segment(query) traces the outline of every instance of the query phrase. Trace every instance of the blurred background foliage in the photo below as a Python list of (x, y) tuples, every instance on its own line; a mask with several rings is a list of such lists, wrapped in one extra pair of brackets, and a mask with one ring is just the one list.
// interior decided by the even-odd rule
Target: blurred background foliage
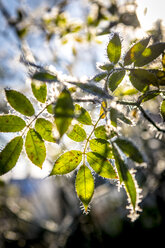
[[(19, 166), (1, 178), (0, 185), (0, 247), (32, 247), (36, 248), (45, 247), (55, 248), (62, 247), (104, 247), (121, 244), (132, 244), (141, 245), (146, 240), (148, 244), (156, 240), (162, 241), (165, 224), (165, 138), (156, 132), (140, 116), (138, 123), (144, 124), (131, 127), (122, 126), (122, 133), (135, 141), (145, 153), (148, 164), (147, 168), (137, 168), (137, 179), (140, 186), (143, 190), (143, 200), (141, 204), (142, 212), (138, 220), (132, 224), (126, 217), (126, 195), (122, 189), (119, 193), (114, 185), (110, 184), (108, 180), (104, 180), (99, 177), (96, 181), (96, 188), (91, 210), (89, 215), (83, 215), (74, 188), (74, 176), (68, 177), (44, 178), (46, 174), (40, 173), (38, 168), (32, 169), (31, 165), (25, 158), (21, 160)], [(0, 113), (7, 113), (7, 105), (3, 95), (3, 87), (9, 87), (20, 90), (31, 96), (27, 68), (21, 61), (24, 59), (37, 64), (46, 66), (53, 65), (58, 71), (80, 78), (93, 76), (97, 72), (96, 63), (105, 61), (105, 48), (111, 31), (119, 32), (123, 40), (123, 48), (128, 47), (131, 43), (148, 35), (152, 35), (153, 41), (164, 41), (164, 27), (161, 20), (157, 20), (149, 30), (144, 30), (137, 15), (138, 1), (116, 0), (99, 1), (85, 0), (44, 0), (40, 1), (26, 0), (13, 0), (5, 1), (0, 0), (0, 41), (1, 45), (0, 56), (0, 89), (1, 93), (0, 104)], [(148, 110), (152, 110), (152, 118), (157, 122), (161, 121), (158, 113), (159, 103), (159, 97), (143, 104)], [(60, 149), (56, 145), (48, 148), (54, 159), (58, 156)], [(0, 133), (0, 145), (4, 146), (8, 140)], [(136, 123), (138, 114), (134, 108), (132, 115)], [(123, 97), (124, 88), (117, 93)], [(67, 143), (61, 149), (65, 149), (71, 145)], [(144, 15), (149, 11), (144, 8)], [(95, 104), (89, 109), (95, 108)]]

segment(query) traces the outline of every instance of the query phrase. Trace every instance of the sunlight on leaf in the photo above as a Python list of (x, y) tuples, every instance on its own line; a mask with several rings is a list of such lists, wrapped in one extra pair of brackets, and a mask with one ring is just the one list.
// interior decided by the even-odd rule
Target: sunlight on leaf
[(42, 118), (38, 118), (36, 121), (35, 126), (35, 130), (40, 134), (43, 139), (50, 142), (54, 142), (56, 141), (54, 137), (53, 136), (53, 132), (52, 134), (53, 128), (53, 123), (51, 123), (51, 122), (47, 120)]
[(0, 115), (0, 132), (17, 132), (22, 130), (26, 125), (25, 121), (19, 117), (14, 115)]
[(67, 136), (71, 139), (77, 142), (81, 142), (85, 140), (86, 138), (86, 133), (84, 129), (80, 126), (77, 124), (75, 124), (72, 129), (68, 134), (67, 132)]
[(32, 81), (31, 86), (33, 94), (38, 101), (44, 103), (45, 103), (47, 95), (47, 85), (44, 83), (40, 82)]
[(119, 61), (121, 54), (121, 42), (118, 34), (116, 33), (115, 32), (113, 36), (110, 40), (107, 47), (107, 54), (110, 61), (111, 62), (115, 64)]

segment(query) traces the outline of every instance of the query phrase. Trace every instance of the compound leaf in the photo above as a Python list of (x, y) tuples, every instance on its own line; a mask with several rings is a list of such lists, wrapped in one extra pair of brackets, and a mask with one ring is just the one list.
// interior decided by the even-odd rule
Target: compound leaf
[(32, 81), (31, 84), (31, 86), (33, 94), (38, 101), (42, 103), (45, 103), (47, 95), (47, 85), (45, 83), (34, 81)]
[(87, 155), (87, 160), (89, 164), (96, 173), (105, 178), (112, 179), (117, 179), (117, 175), (111, 163), (107, 159), (103, 157), (99, 154), (95, 152), (89, 152), (85, 155)]
[(88, 125), (92, 125), (92, 122), (91, 117), (88, 111), (79, 105), (77, 104), (75, 104), (75, 114), (78, 116), (77, 119), (81, 124)]
[(35, 130), (31, 128), (28, 132), (26, 136), (25, 145), (26, 152), (29, 158), (32, 162), (34, 164), (41, 168), (42, 168), (42, 165), (45, 160), (46, 154), (46, 150), (44, 142), (39, 134)]
[(85, 140), (86, 138), (86, 133), (84, 129), (80, 126), (77, 124), (76, 123), (73, 127), (73, 128), (67, 135), (69, 138), (77, 142), (81, 142)]
[(88, 208), (88, 206), (92, 198), (94, 191), (94, 179), (90, 170), (87, 166), (83, 165), (82, 165), (79, 170), (76, 177), (76, 183), (75, 181), (76, 191), (79, 198), (83, 204), (86, 212), (87, 212)]
[(0, 175), (2, 175), (6, 173), (12, 169), (16, 164), (22, 150), (23, 144), (23, 140), (21, 136), (20, 136), (13, 138), (6, 146), (1, 152), (0, 155)]
[(124, 58), (124, 66), (132, 64), (133, 62), (137, 60), (139, 56), (140, 56), (147, 46), (150, 40), (150, 37), (142, 40), (141, 40), (135, 44), (129, 49)]
[(34, 115), (35, 112), (33, 106), (27, 97), (21, 93), (14, 90), (5, 90), (6, 96), (6, 97), (8, 101), (11, 106), (12, 107), (17, 111), (26, 116), (30, 116)]
[(157, 58), (165, 49), (165, 43), (163, 42), (159, 42), (161, 43), (156, 43), (146, 48), (145, 49), (141, 55), (137, 58), (134, 64), (135, 66), (140, 67), (145, 65), (151, 62)]
[(118, 137), (115, 141), (115, 142), (120, 149), (131, 159), (138, 163), (143, 163), (144, 161), (143, 155), (142, 154), (137, 147), (132, 141), (128, 140)]
[(13, 115), (1, 115), (0, 118), (0, 132), (17, 132), (22, 130), (26, 125), (25, 121), (21, 118), (17, 116)]
[(53, 132), (52, 134), (53, 128), (53, 124), (49, 121), (43, 118), (38, 118), (36, 121), (35, 126), (35, 130), (39, 133), (42, 138), (43, 139), (50, 142), (54, 142), (56, 141), (54, 137), (53, 136)]
[(107, 54), (110, 61), (111, 62), (115, 64), (119, 61), (121, 54), (121, 42), (118, 34), (116, 33), (115, 32), (113, 36), (110, 40), (107, 47)]
[(80, 163), (82, 159), (82, 152), (80, 151), (75, 150), (71, 150), (71, 151), (66, 152), (59, 157), (55, 162), (54, 166), (50, 175), (61, 175), (69, 173), (75, 169)]
[(97, 139), (92, 139), (89, 141), (90, 145), (90, 149), (94, 152), (98, 153), (102, 156), (106, 158), (113, 158), (112, 149), (112, 148), (109, 142), (103, 139), (99, 139), (101, 138)]
[(109, 87), (112, 92), (115, 90), (122, 81), (125, 75), (125, 70), (119, 70), (121, 71), (116, 71), (111, 74), (109, 78)]
[(57, 100), (54, 111), (55, 115), (55, 122), (60, 135), (61, 138), (63, 135), (67, 130), (72, 120), (74, 113), (74, 107), (72, 98), (70, 92), (65, 88), (60, 94)]

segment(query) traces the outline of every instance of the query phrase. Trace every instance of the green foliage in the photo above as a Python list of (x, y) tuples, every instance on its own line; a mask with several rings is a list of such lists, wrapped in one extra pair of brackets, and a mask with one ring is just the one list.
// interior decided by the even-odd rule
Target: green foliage
[(115, 32), (113, 36), (110, 40), (107, 47), (107, 54), (110, 61), (111, 62), (114, 64), (115, 64), (119, 61), (121, 54), (121, 43), (119, 35), (116, 33)]
[(14, 90), (5, 90), (7, 100), (11, 106), (13, 108), (17, 111), (26, 116), (30, 116), (34, 115), (35, 112), (33, 106), (27, 97), (19, 92), (18, 92)]
[[(150, 37), (139, 41), (126, 51), (123, 61), (121, 61), (121, 43), (119, 35), (114, 33), (107, 46), (107, 55), (110, 62), (99, 66), (103, 72), (95, 75), (92, 79), (85, 83), (78, 81), (77, 82), (63, 81), (42, 67), (31, 76), (32, 80), (31, 87), (35, 100), (43, 104), (38, 104), (39, 111), (36, 114), (32, 104), (24, 94), (14, 90), (5, 90), (7, 100), (11, 107), (15, 110), (24, 115), (24, 120), (16, 115), (8, 114), (0, 115), (0, 132), (21, 132), (20, 135), (11, 140), (0, 153), (0, 176), (11, 170), (16, 164), (23, 147), (23, 139), (25, 136), (25, 152), (33, 164), (41, 168), (46, 158), (46, 152), (45, 141), (56, 143), (60, 146), (66, 134), (73, 142), (82, 142), (80, 150), (70, 150), (59, 155), (54, 164), (50, 176), (55, 175), (64, 175), (77, 170), (75, 183), (77, 195), (83, 205), (86, 212), (94, 194), (94, 175), (97, 174), (104, 178), (119, 181), (120, 186), (124, 188), (127, 194), (131, 208), (130, 218), (134, 220), (137, 216), (139, 200), (139, 189), (133, 172), (129, 168), (128, 162), (135, 163), (144, 163), (144, 148), (141, 152), (135, 144), (124, 136), (122, 127), (123, 123), (129, 125), (133, 124), (132, 118), (138, 118), (138, 111), (142, 113), (143, 117), (159, 132), (165, 133), (165, 129), (162, 129), (147, 113), (142, 104), (157, 97), (157, 104), (161, 98), (160, 107), (160, 113), (164, 122), (165, 118), (165, 102), (164, 98), (165, 92), (162, 88), (165, 84), (164, 57), (165, 43), (155, 43), (149, 46)], [(56, 23), (56, 24), (65, 27), (63, 35), (70, 32), (78, 32), (77, 30), (81, 29), (81, 25), (67, 24), (67, 19), (60, 15), (51, 20), (44, 20), (45, 25)], [(146, 65), (158, 57), (163, 52), (162, 61), (162, 69), (147, 68)], [(58, 84), (57, 91), (54, 98), (47, 91), (47, 83), (52, 84)], [(89, 112), (84, 106), (88, 106), (89, 111), (94, 105), (94, 114)], [(93, 22), (88, 25), (96, 25), (97, 20)], [(99, 81), (99, 87), (94, 83)], [(127, 80), (126, 75), (130, 75)], [(81, 102), (80, 105), (74, 103)], [(66, 30), (70, 27), (70, 31)], [(131, 86), (127, 85), (131, 82)]]
[(0, 132), (17, 132), (22, 130), (26, 125), (25, 121), (19, 117), (14, 115), (1, 115), (0, 118)]
[(60, 135), (60, 137), (62, 137), (64, 133), (68, 130), (68, 128), (71, 123), (74, 113), (74, 108), (73, 101), (71, 97), (70, 92), (66, 89), (64, 89), (59, 96), (56, 103), (54, 111), (55, 117), (55, 122)]
[(1, 151), (0, 156), (0, 175), (2, 175), (6, 173), (12, 169), (16, 164), (22, 150), (23, 142), (23, 140), (21, 136), (17, 136), (8, 143), (5, 148)]
[(80, 151), (75, 150), (71, 150), (61, 155), (55, 162), (54, 166), (50, 175), (60, 175), (67, 174), (76, 169), (76, 168), (80, 163), (82, 159), (82, 152)]
[(28, 156), (32, 163), (36, 165), (41, 168), (42, 168), (42, 165), (45, 160), (46, 154), (46, 150), (44, 142), (41, 137), (35, 130), (31, 128), (28, 132), (26, 136), (25, 145), (26, 152)]
[(87, 110), (80, 106), (81, 105), (75, 104), (75, 115), (77, 116), (77, 120), (82, 124), (87, 125), (92, 125), (92, 122), (91, 117)]
[(122, 71), (115, 71), (110, 75), (109, 80), (109, 87), (112, 92), (117, 88), (122, 81), (125, 75), (125, 70), (120, 70)]
[(83, 165), (82, 165), (78, 171), (76, 178), (76, 182), (75, 183), (76, 187), (76, 191), (79, 198), (82, 202), (84, 206), (85, 211), (87, 212), (88, 208), (88, 206), (92, 198), (94, 191), (94, 179), (90, 170), (87, 166)]
[(32, 81), (31, 85), (32, 91), (35, 97), (39, 102), (44, 103), (45, 103), (47, 95), (47, 85), (44, 83), (40, 82)]
[(77, 124), (75, 125), (74, 125), (72, 130), (67, 134), (69, 138), (77, 142), (81, 142), (85, 140), (86, 138), (86, 133), (84, 129), (80, 126)]
[(115, 141), (115, 142), (120, 149), (130, 158), (136, 162), (139, 163), (143, 163), (144, 161), (144, 160), (143, 156), (139, 150), (132, 141), (118, 137)]
[(149, 38), (144, 39), (138, 42), (131, 47), (127, 52), (124, 58), (124, 66), (129, 65), (138, 60), (139, 57), (143, 52), (147, 46), (150, 40), (150, 36)]
[(53, 123), (52, 123), (49, 121), (43, 118), (38, 118), (36, 121), (35, 126), (35, 130), (39, 133), (42, 138), (43, 139), (50, 142), (54, 142), (56, 141), (54, 137), (53, 136)]
[(96, 173), (105, 178), (112, 179), (117, 179), (117, 176), (115, 171), (111, 163), (106, 158), (95, 152), (88, 152), (87, 155), (87, 160), (89, 164)]

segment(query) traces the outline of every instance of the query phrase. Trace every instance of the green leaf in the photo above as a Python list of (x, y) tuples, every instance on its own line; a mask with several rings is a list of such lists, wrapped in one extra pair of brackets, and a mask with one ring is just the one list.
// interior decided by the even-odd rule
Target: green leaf
[(157, 58), (165, 49), (165, 43), (163, 42), (159, 42), (161, 43), (156, 43), (146, 48), (143, 52), (136, 60), (134, 64), (136, 66), (140, 67), (145, 65), (151, 62)]
[(112, 92), (115, 90), (122, 81), (125, 75), (125, 70), (119, 70), (121, 71), (116, 71), (111, 74), (109, 78), (109, 87)]
[(160, 94), (160, 92), (150, 91), (151, 92), (148, 91), (142, 95), (138, 98), (138, 102), (145, 102), (150, 100), (154, 98)]
[(47, 85), (45, 83), (34, 81), (32, 81), (31, 84), (31, 86), (33, 94), (38, 101), (44, 103), (45, 103), (47, 95)]
[(132, 141), (118, 137), (115, 141), (114, 141), (123, 152), (131, 159), (138, 163), (143, 163), (144, 161), (143, 155), (142, 154), (137, 147)]
[(34, 115), (35, 112), (33, 106), (27, 97), (21, 93), (14, 90), (5, 90), (6, 96), (6, 97), (8, 101), (11, 106), (12, 107), (17, 111), (26, 116), (30, 116)]
[(56, 142), (55, 138), (53, 136), (53, 132), (52, 134), (53, 128), (53, 123), (51, 123), (51, 122), (47, 120), (42, 118), (38, 118), (36, 121), (35, 126), (35, 130), (39, 133), (42, 138), (43, 139), (50, 142)]
[(124, 186), (131, 203), (132, 206), (134, 210), (135, 210), (137, 203), (137, 196), (136, 185), (135, 180), (129, 171), (126, 164), (125, 163), (122, 159), (118, 151), (115, 147), (113, 147), (113, 151), (115, 159), (115, 162), (119, 178), (120, 183), (124, 183)]
[(111, 62), (115, 64), (119, 61), (121, 54), (121, 42), (118, 34), (116, 33), (115, 32), (113, 36), (110, 40), (107, 47), (107, 54), (110, 61)]
[(161, 115), (164, 121), (165, 121), (165, 100), (163, 100), (160, 107)]
[(64, 89), (60, 94), (57, 100), (54, 111), (55, 115), (55, 122), (61, 138), (65, 132), (66, 132), (68, 128), (71, 123), (74, 113), (74, 108), (73, 101), (71, 97), (70, 92), (66, 89)]
[(0, 155), (0, 175), (2, 175), (6, 173), (12, 169), (16, 164), (22, 150), (23, 144), (23, 140), (21, 136), (20, 136), (13, 138), (6, 146), (1, 152)]
[(112, 64), (106, 63), (108, 64), (99, 65), (99, 67), (100, 69), (106, 71), (104, 70), (108, 71), (111, 71), (114, 67), (114, 65)]
[(111, 107), (110, 111), (110, 115), (111, 125), (114, 125), (112, 126), (117, 127), (117, 120), (119, 119), (123, 122), (129, 125), (133, 125), (132, 124), (131, 120), (130, 120), (126, 117), (125, 116), (122, 112), (120, 112), (116, 109)]
[(133, 86), (138, 90), (144, 92), (148, 87), (150, 85), (158, 86), (158, 81), (154, 73), (151, 72), (143, 69), (134, 69), (136, 70), (131, 70), (130, 75), (129, 73), (129, 78)]
[(105, 139), (106, 141), (107, 137), (106, 130), (104, 125), (100, 125), (102, 126), (99, 126), (95, 129), (94, 134), (96, 138), (98, 138)]
[(92, 198), (94, 191), (94, 179), (90, 170), (87, 166), (83, 165), (82, 165), (79, 170), (77, 174), (76, 179), (75, 185), (77, 194), (79, 198), (83, 204), (86, 212), (87, 212), (88, 208), (88, 206)]
[(44, 142), (39, 134), (33, 129), (29, 129), (29, 130), (26, 136), (25, 145), (26, 152), (29, 158), (32, 162), (34, 164), (41, 168), (42, 168), (42, 165), (45, 160), (46, 154), (46, 150)]
[(75, 114), (78, 116), (77, 119), (81, 124), (88, 125), (92, 125), (92, 122), (91, 117), (88, 111), (79, 105), (77, 104), (75, 104)]
[(99, 82), (107, 76), (107, 73), (105, 72), (101, 72), (103, 73), (100, 73), (93, 77), (95, 78), (91, 79), (97, 82)]
[(14, 115), (0, 115), (0, 132), (17, 132), (22, 130), (26, 125), (25, 121), (19, 117)]
[(112, 99), (112, 97), (106, 92), (101, 88), (96, 86), (97, 85), (86, 83), (71, 83), (73, 84), (80, 88), (84, 91), (89, 93), (95, 96), (99, 96), (97, 97), (108, 99)]
[(47, 109), (48, 113), (50, 114), (54, 114), (54, 105), (53, 104), (49, 104), (46, 109)]
[(135, 44), (129, 49), (124, 58), (124, 66), (132, 64), (133, 62), (137, 60), (139, 56), (140, 56), (147, 46), (150, 40), (150, 37), (142, 40), (141, 40)]
[(80, 163), (82, 159), (82, 152), (80, 151), (75, 150), (71, 150), (71, 151), (66, 152), (59, 157), (55, 162), (54, 166), (50, 175), (61, 175), (69, 173), (75, 169)]
[(73, 127), (73, 128), (67, 135), (69, 138), (77, 142), (81, 142), (85, 140), (86, 138), (86, 133), (84, 129), (80, 126), (77, 124), (76, 123)]
[(105, 178), (112, 179), (117, 179), (117, 176), (115, 171), (112, 165), (108, 160), (97, 153), (93, 152), (89, 152), (85, 155), (87, 155), (87, 160), (89, 164), (96, 173)]
[(165, 53), (163, 51), (162, 56), (162, 62), (161, 60), (162, 63), (163, 71), (165, 71)]
[(41, 72), (37, 72), (33, 74), (32, 79), (33, 79), (45, 82), (50, 82), (55, 81), (56, 83), (57, 79), (57, 76), (45, 71)]
[(90, 149), (94, 152), (98, 153), (102, 156), (106, 158), (113, 158), (112, 149), (112, 148), (109, 142), (103, 139), (99, 139), (101, 138), (97, 139), (92, 139), (89, 141), (90, 145)]

